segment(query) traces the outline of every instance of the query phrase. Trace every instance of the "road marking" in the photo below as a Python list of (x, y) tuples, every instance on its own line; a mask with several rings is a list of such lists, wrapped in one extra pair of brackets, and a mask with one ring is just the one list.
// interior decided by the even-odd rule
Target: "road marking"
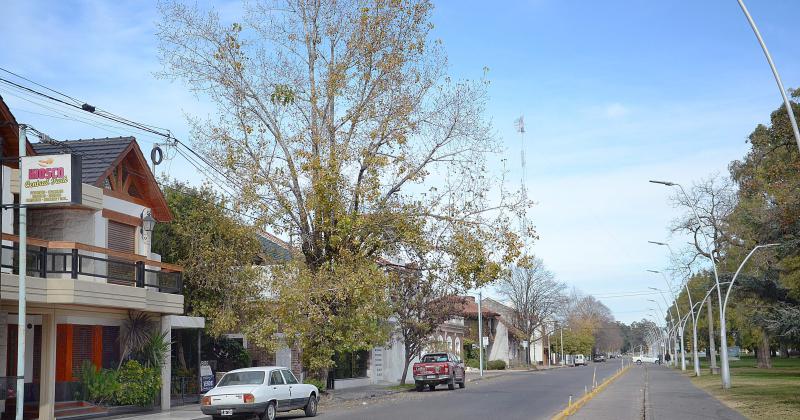
[(604, 381), (593, 390), (565, 408), (554, 416), (553, 416), (551, 420), (563, 420), (574, 414), (584, 405), (607, 387), (611, 383), (630, 369), (631, 365), (628, 366), (619, 371)]

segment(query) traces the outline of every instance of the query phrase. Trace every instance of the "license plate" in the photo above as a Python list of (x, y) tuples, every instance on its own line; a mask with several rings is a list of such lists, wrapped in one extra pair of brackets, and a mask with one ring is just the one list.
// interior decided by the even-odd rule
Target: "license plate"
[(427, 375), (426, 378), (429, 379), (435, 379), (436, 377), (436, 375)]
[(223, 416), (232, 416), (233, 414), (233, 409), (222, 409), (221, 411), (220, 409), (220, 414)]

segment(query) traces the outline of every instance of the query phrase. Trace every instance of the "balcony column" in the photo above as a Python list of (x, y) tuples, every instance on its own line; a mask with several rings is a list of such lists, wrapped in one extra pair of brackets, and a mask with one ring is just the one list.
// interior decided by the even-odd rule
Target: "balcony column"
[(54, 313), (50, 313), (42, 314), (42, 331), (41, 354), (40, 384), (39, 407), (39, 420), (54, 420), (55, 392), (55, 375), (56, 353), (56, 326)]
[[(170, 351), (166, 352), (163, 362), (161, 372), (161, 410), (169, 410), (171, 406), (171, 347)], [(171, 317), (165, 316), (161, 316), (161, 332), (165, 334), (165, 341), (172, 343), (171, 332), (172, 327), (171, 322)]]

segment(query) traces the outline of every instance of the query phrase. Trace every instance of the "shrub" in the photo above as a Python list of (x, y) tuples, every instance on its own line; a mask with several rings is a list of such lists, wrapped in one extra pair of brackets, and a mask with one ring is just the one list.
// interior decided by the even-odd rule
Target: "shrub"
[(122, 405), (150, 406), (154, 402), (156, 394), (161, 388), (161, 383), (160, 372), (158, 368), (150, 367), (145, 367), (135, 360), (129, 360), (123, 364), (117, 373), (117, 378), (119, 382), (119, 388), (117, 394), (117, 401)]
[(303, 383), (309, 384), (313, 385), (317, 387), (321, 393), (326, 391), (326, 385), (321, 379), (315, 378), (310, 378), (310, 377), (304, 379)]
[(466, 366), (472, 368), (479, 368), (479, 360), (477, 359), (466, 359), (465, 362)]
[(506, 362), (503, 360), (492, 360), (487, 363), (487, 369), (490, 370), (505, 370), (506, 368)]
[(108, 403), (113, 402), (120, 387), (116, 371), (107, 369), (98, 369), (93, 365), (91, 361), (85, 360), (81, 367), (79, 376), (83, 391), (83, 398), (96, 404)]

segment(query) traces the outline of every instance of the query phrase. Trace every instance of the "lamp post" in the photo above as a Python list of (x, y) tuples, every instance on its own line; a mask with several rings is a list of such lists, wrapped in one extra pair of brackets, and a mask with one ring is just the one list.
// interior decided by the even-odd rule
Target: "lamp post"
[[(672, 342), (670, 344), (669, 340), (673, 336), (669, 333), (670, 329), (666, 327), (666, 321), (665, 322), (665, 328), (669, 334), (667, 334), (670, 353), (671, 357), (670, 364), (675, 364), (675, 348), (674, 337)], [(674, 321), (670, 312), (668, 316), (667, 314), (668, 312), (663, 309), (658, 301), (651, 299), (647, 300), (654, 303), (659, 307), (660, 316), (661, 314), (665, 320), (668, 318), (674, 329)]]
[[(674, 351), (681, 351), (682, 370), (685, 371), (685, 354), (683, 348), (683, 329), (678, 328), (676, 332), (677, 338), (680, 344), (679, 346), (675, 336), (673, 336)], [(650, 287), (648, 288), (653, 290), (658, 291), (664, 301), (666, 306), (669, 310), (669, 316), (674, 327), (676, 322), (672, 318), (673, 315), (671, 309), (671, 305), (667, 301), (661, 289)], [(678, 305), (677, 297), (673, 293), (674, 304), (677, 314), (677, 319), (680, 321), (682, 317)], [(660, 273), (660, 272), (653, 270), (647, 270), (656, 273)], [(676, 359), (674, 365), (678, 364)], [(665, 282), (667, 278), (664, 276)], [(669, 283), (667, 280), (667, 284), (669, 287)], [(671, 288), (670, 289), (670, 293), (672, 293)], [(677, 353), (675, 355), (677, 359)], [(677, 324), (680, 325), (680, 322)]]
[(483, 347), (482, 324), (482, 311), (481, 304), (482, 298), (482, 294), (479, 290), (478, 295), (478, 301), (477, 305), (478, 309), (478, 322), (479, 344), (479, 373), (482, 378), (483, 375)]
[[(697, 352), (697, 339), (696, 328), (693, 328), (692, 339), (692, 347), (693, 367), (696, 376), (700, 376), (699, 360), (699, 356)], [(696, 324), (699, 313), (696, 316), (689, 286), (689, 277), (687, 276), (686, 281), (683, 283), (688, 297), (691, 317), (694, 325)], [(653, 241), (648, 241), (649, 243), (661, 246), (666, 246), (673, 261), (677, 261), (673, 252), (668, 243)], [(682, 353), (682, 363), (685, 367), (685, 357)], [(682, 326), (681, 333), (683, 334), (685, 330)], [(682, 347), (684, 338), (682, 336)]]
[(748, 21), (763, 51), (774, 77), (783, 99), (790, 122), (795, 140), (799, 151), (800, 149), (800, 133), (791, 104), (787, 95), (779, 74), (765, 43), (758, 29), (743, 0), (737, 0), (739, 5)]

